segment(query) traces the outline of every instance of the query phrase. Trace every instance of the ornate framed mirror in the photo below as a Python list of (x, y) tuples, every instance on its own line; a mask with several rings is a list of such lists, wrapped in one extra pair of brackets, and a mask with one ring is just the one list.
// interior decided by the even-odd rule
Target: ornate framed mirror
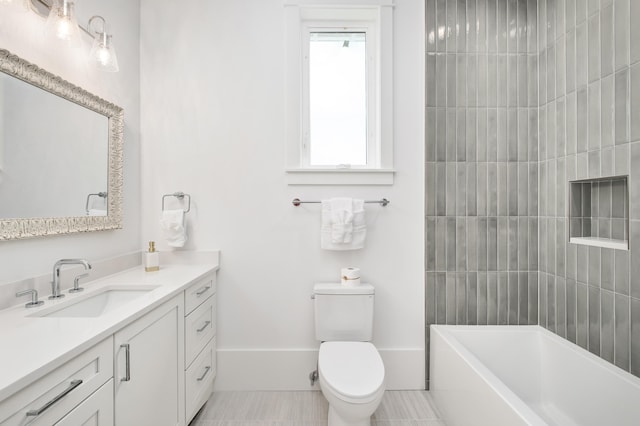
[(124, 117), (123, 109), (32, 64), (6, 50), (0, 49), (0, 240), (8, 240), (122, 228), (123, 142)]

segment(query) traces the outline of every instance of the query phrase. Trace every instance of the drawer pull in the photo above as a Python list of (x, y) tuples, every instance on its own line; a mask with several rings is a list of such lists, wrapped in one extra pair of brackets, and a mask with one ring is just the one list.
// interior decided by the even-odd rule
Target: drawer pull
[(202, 381), (209, 372), (211, 369), (211, 367), (209, 366), (207, 366), (204, 371), (204, 372), (201, 377), (198, 378), (197, 381)]
[(206, 321), (201, 328), (197, 329), (198, 334), (199, 333), (205, 330), (211, 323), (211, 321)]
[(196, 296), (199, 297), (201, 296), (208, 291), (211, 287), (210, 286), (206, 286), (202, 288), (197, 292), (196, 291)]
[(126, 343), (127, 344), (121, 344), (120, 347), (125, 349), (125, 377), (120, 379), (122, 380), (120, 381), (129, 381), (131, 380), (130, 371), (130, 344)]
[(26, 413), (27, 416), (38, 416), (44, 412), (83, 383), (83, 380), (73, 380), (67, 388), (48, 402), (44, 405), (38, 409), (31, 410)]

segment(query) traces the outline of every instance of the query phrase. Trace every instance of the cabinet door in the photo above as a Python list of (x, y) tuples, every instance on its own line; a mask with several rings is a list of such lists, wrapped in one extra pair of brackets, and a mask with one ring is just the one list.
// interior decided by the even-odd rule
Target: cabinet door
[(182, 296), (178, 296), (139, 319), (114, 335), (115, 364), (115, 423), (119, 426), (137, 426), (141, 425), (168, 426), (184, 425), (184, 400), (179, 396), (184, 395), (184, 352), (181, 348), (184, 341), (184, 304)]
[(75, 408), (68, 414), (58, 422), (54, 426), (114, 426), (113, 399), (113, 380), (110, 380)]

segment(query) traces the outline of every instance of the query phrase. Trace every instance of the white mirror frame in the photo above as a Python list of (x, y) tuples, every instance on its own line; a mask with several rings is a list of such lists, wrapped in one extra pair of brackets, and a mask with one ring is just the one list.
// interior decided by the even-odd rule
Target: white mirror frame
[(105, 230), (122, 228), (123, 147), (124, 114), (123, 109), (32, 64), (4, 49), (0, 49), (0, 71), (107, 117), (109, 122), (108, 149), (108, 216), (53, 217), (0, 219), (0, 241), (84, 232)]

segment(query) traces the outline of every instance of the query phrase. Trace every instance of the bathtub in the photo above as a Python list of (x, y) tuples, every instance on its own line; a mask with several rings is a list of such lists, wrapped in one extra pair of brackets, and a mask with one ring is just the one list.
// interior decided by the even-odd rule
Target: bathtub
[(607, 426), (640, 425), (640, 379), (539, 326), (458, 326), (432, 325), (430, 329), (430, 390), (447, 426), (554, 425)]

